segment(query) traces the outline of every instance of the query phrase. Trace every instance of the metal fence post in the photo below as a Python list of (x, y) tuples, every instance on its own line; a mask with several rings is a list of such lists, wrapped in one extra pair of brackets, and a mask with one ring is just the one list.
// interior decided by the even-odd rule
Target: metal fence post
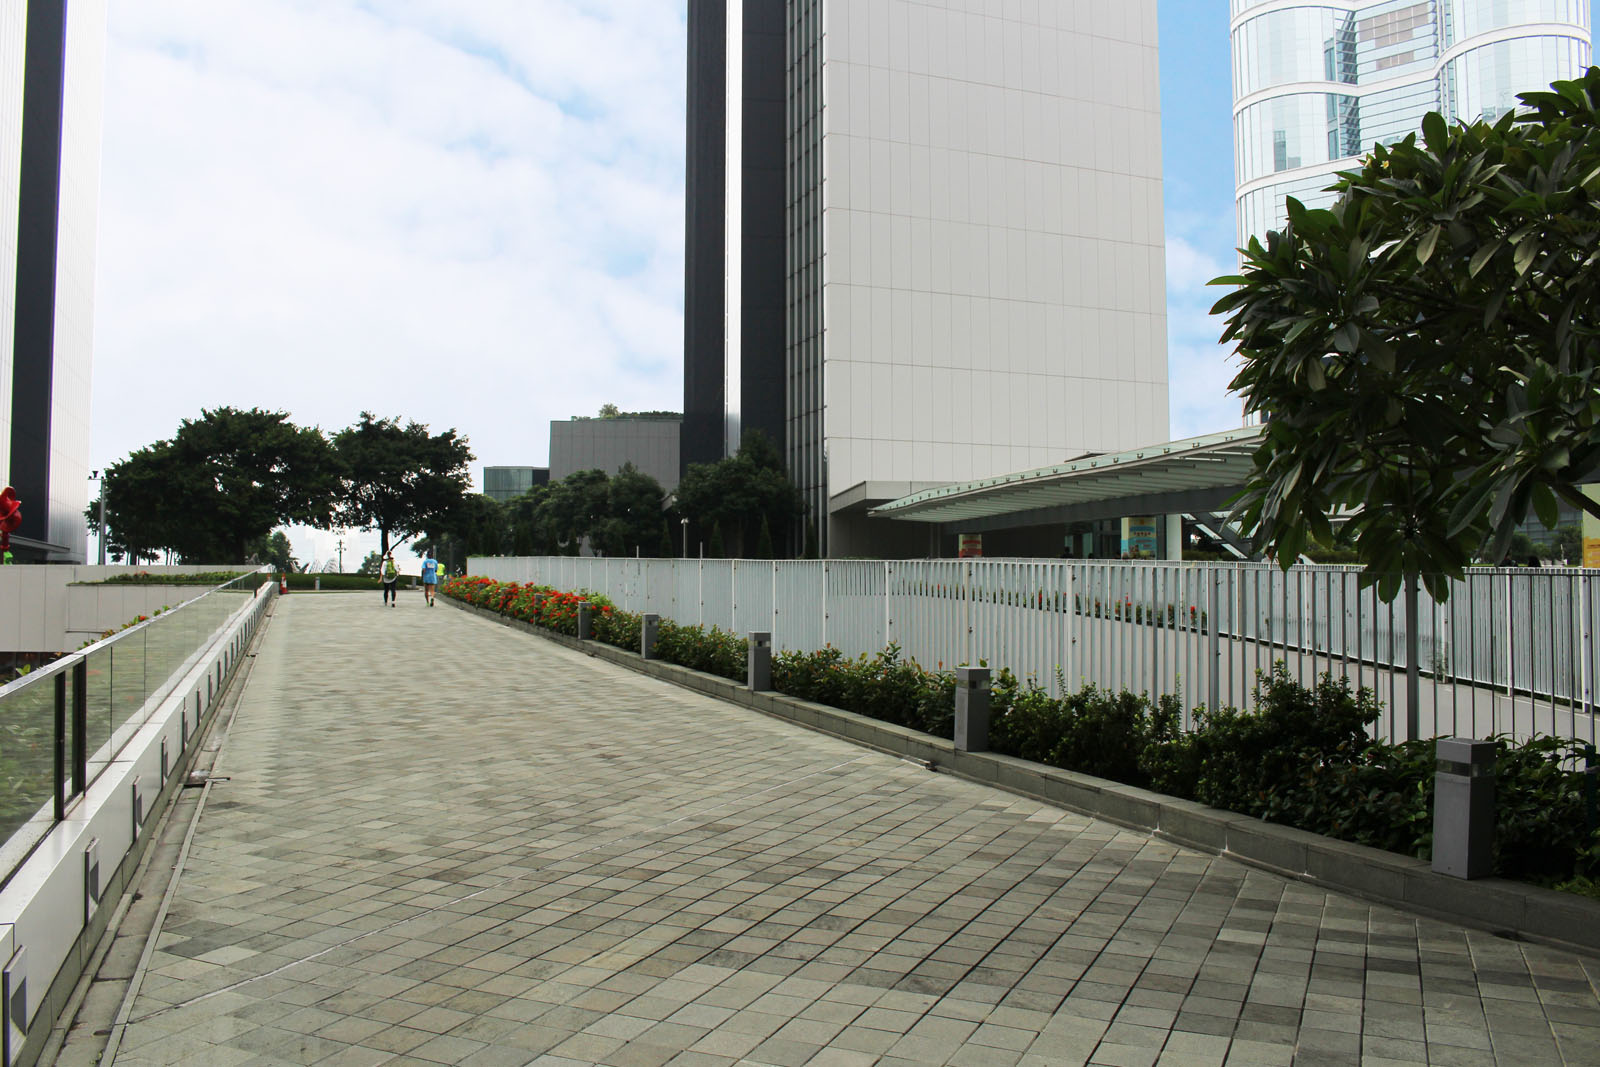
[(71, 753), (71, 772), (72, 796), (81, 794), (87, 789), (87, 658), (80, 658), (73, 668), (73, 693), (70, 749)]
[(1207, 709), (1215, 713), (1221, 706), (1221, 681), (1220, 610), (1220, 589), (1224, 573), (1221, 568), (1209, 569), (1210, 580), (1207, 601), (1206, 618), (1203, 623), (1207, 634), (1207, 653), (1210, 670)]
[(1418, 576), (1413, 573), (1406, 576), (1405, 595), (1406, 625), (1407, 629), (1405, 645), (1406, 658), (1406, 741), (1418, 740), (1420, 733), (1420, 689), (1418, 595)]

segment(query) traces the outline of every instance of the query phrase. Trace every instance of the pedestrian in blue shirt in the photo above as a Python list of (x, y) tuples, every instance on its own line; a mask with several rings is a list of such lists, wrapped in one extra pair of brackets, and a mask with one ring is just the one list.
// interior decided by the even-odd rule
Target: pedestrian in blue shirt
[(431, 548), (422, 563), (422, 578), (428, 607), (433, 607), (439, 572), (439, 567)]

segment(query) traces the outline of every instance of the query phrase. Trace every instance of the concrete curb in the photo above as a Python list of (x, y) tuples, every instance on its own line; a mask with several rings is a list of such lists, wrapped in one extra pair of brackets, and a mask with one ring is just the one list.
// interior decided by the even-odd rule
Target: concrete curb
[(992, 753), (958, 753), (950, 741), (831, 707), (770, 692), (750, 693), (741, 683), (651, 659), (596, 641), (582, 641), (443, 596), (438, 601), (499, 624), (527, 632), (631, 670), (890, 754), (926, 762), (957, 776), (1084, 814), (1324, 888), (1433, 918), (1592, 955), (1600, 953), (1600, 901), (1496, 877), (1469, 881), (1435, 874), (1426, 861), (1338, 840), (1106, 780)]

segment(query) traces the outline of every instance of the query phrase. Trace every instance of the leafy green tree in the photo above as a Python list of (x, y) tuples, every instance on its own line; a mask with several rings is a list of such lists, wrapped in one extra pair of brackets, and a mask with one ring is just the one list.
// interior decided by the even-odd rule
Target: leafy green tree
[(664, 492), (659, 482), (651, 476), (638, 471), (632, 463), (626, 463), (607, 483), (606, 517), (597, 525), (598, 543), (606, 555), (623, 556), (638, 554), (657, 540), (661, 520)]
[(1286, 228), (1244, 249), (1241, 275), (1216, 281), (1238, 287), (1213, 309), (1229, 318), (1223, 339), (1237, 341), (1245, 364), (1232, 385), (1266, 421), (1265, 436), (1237, 513), (1287, 567), (1311, 537), (1331, 544), (1330, 513), (1353, 513), (1345, 531), (1364, 569), (1362, 578), (1388, 600), (1404, 585), (1411, 603), (1419, 578), (1438, 599), (1489, 538), (1491, 559), (1501, 557), (1530, 510), (1553, 527), (1559, 498), (1598, 516), (1600, 507), (1577, 488), (1600, 464), (1600, 219), (1600, 70), (1521, 98), (1528, 110), (1485, 123), (1449, 127), (1436, 113), (1423, 120), (1423, 136), (1378, 149), (1339, 183), (1340, 199), (1331, 210), (1309, 210), (1290, 199)]
[(767, 517), (763, 514), (754, 552), (754, 559), (774, 559), (773, 542), (770, 526)]
[(507, 555), (512, 550), (512, 533), (506, 507), (487, 495), (469, 494), (459, 509), (452, 513), (448, 525), (413, 543), (413, 550), (419, 558), (433, 550), (436, 558), (452, 572), (464, 566), (469, 555)]
[(336, 513), (341, 524), (380, 533), (380, 554), (390, 551), (392, 537), (404, 537), (449, 525), (464, 506), (470, 484), (468, 465), (474, 457), (465, 438), (452, 429), (434, 436), (424, 424), (408, 421), (403, 426), (397, 418), (379, 418), (363, 411), (358, 422), (337, 434), (332, 442), (342, 470), (342, 486)]
[(676, 508), (703, 529), (711, 528), (711, 537), (719, 540), (723, 530), (738, 538), (739, 550), (755, 544), (756, 532), (763, 520), (779, 530), (788, 530), (805, 509), (802, 498), (787, 475), (777, 450), (761, 431), (746, 430), (738, 454), (711, 464), (691, 464), (676, 491)]
[(1569, 524), (1560, 526), (1556, 529), (1549, 545), (1550, 558), (1571, 564), (1582, 563), (1582, 534), (1579, 526)]
[(382, 562), (382, 556), (376, 549), (368, 553), (357, 572), (361, 576), (377, 577), (381, 576)]
[(549, 485), (537, 485), (507, 504), (507, 517), (511, 532), (512, 554), (521, 556), (548, 555), (558, 554), (558, 545), (549, 531), (541, 510), (550, 490)]
[(609, 516), (610, 500), (609, 479), (603, 470), (592, 469), (576, 472), (549, 486), (539, 509), (539, 520), (561, 554), (577, 555), (585, 538), (596, 547), (604, 535), (604, 525)]
[(297, 562), (292, 555), (291, 543), (284, 531), (278, 530), (251, 543), (246, 559), (254, 558), (258, 562), (271, 565), (277, 573), (292, 573), (299, 570)]
[[(143, 448), (105, 470), (107, 543), (139, 558), (152, 558), (152, 550), (166, 549), (187, 562), (239, 563), (246, 559), (251, 544), (265, 538), (275, 525), (291, 523), (327, 526), (337, 482), (333, 453), (320, 429), (293, 426), (286, 413), (224, 407), (202, 412), (200, 419), (183, 420), (174, 438)], [(98, 530), (98, 501), (86, 513), (92, 529)]]

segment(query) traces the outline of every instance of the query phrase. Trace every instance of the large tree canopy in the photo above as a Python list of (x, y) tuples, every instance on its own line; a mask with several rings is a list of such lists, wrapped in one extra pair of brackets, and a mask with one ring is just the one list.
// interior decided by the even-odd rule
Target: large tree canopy
[(333, 444), (342, 469), (343, 483), (337, 517), (343, 525), (379, 531), (381, 553), (389, 552), (391, 536), (417, 534), (431, 528), (446, 529), (465, 502), (470, 484), (468, 465), (473, 458), (467, 440), (452, 429), (433, 436), (425, 425), (410, 421), (402, 426), (398, 419), (380, 418), (364, 411), (356, 424), (336, 434)]
[[(276, 525), (291, 523), (327, 525), (337, 484), (332, 450), (320, 430), (291, 425), (287, 413), (224, 407), (202, 412), (200, 419), (184, 420), (172, 440), (158, 442), (105, 469), (107, 543), (134, 558), (153, 558), (156, 550), (171, 550), (189, 562), (239, 563), (245, 560), (252, 544), (266, 537)], [(99, 530), (99, 500), (86, 509), (91, 529)]]
[(1488, 539), (1496, 559), (1531, 509), (1553, 527), (1558, 499), (1600, 515), (1577, 486), (1600, 468), (1600, 167), (1600, 72), (1592, 69), (1582, 79), (1521, 96), (1526, 109), (1489, 123), (1448, 127), (1438, 114), (1424, 119), (1423, 137), (1376, 149), (1359, 170), (1341, 176), (1339, 201), (1329, 210), (1311, 210), (1290, 199), (1286, 227), (1244, 248), (1241, 274), (1215, 281), (1238, 287), (1213, 309), (1229, 318), (1223, 341), (1236, 340), (1245, 365), (1231, 385), (1266, 422), (1265, 437), (1237, 514), (1288, 566), (1311, 536), (1331, 540), (1329, 516), (1343, 511), (1367, 581), (1392, 598), (1406, 576), (1420, 576), (1438, 598)]

